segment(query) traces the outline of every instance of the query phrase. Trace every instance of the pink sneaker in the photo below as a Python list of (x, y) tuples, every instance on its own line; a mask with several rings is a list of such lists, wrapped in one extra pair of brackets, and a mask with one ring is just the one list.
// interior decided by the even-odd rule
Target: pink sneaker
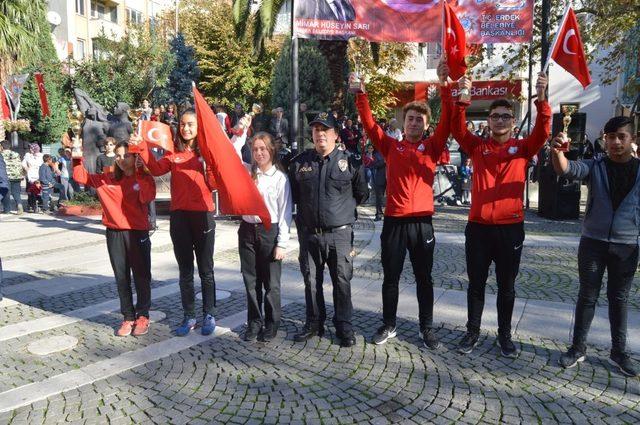
[(124, 320), (120, 326), (120, 328), (116, 331), (115, 335), (121, 337), (127, 336), (131, 335), (135, 322), (134, 321), (130, 321)]
[(134, 327), (135, 325), (135, 327), (132, 333), (133, 336), (140, 336), (144, 335), (148, 333), (149, 327), (150, 322), (148, 318), (144, 316), (140, 316), (136, 319)]

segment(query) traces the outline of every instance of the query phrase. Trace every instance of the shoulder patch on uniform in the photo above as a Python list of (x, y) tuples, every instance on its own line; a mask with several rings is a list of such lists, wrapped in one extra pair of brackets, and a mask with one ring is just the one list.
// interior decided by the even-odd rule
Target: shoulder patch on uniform
[(348, 166), (348, 161), (345, 159), (340, 159), (338, 162), (338, 168), (343, 172), (347, 170)]

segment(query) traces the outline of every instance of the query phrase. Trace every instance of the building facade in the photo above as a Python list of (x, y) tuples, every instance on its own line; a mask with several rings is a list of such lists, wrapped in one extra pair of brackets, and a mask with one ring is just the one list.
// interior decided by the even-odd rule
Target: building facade
[(100, 53), (99, 46), (95, 41), (103, 34), (108, 38), (116, 40), (122, 37), (128, 25), (146, 25), (153, 26), (155, 17), (160, 13), (169, 8), (175, 7), (175, 0), (49, 0), (49, 11), (48, 18), (52, 28), (52, 34), (58, 55), (61, 61), (71, 59), (80, 61), (87, 58), (97, 57)]

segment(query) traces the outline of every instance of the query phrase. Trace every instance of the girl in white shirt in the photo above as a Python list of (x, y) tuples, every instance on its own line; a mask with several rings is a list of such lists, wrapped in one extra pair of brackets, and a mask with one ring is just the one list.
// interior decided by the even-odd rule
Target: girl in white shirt
[(267, 231), (257, 216), (243, 216), (239, 231), (239, 251), (242, 275), (246, 287), (248, 308), (247, 329), (244, 336), (244, 341), (251, 341), (257, 338), (265, 342), (272, 340), (277, 334), (281, 316), (280, 290), (281, 268), (289, 238), (289, 232), (292, 216), (292, 205), (290, 185), (287, 177), (277, 162), (276, 148), (272, 136), (265, 132), (259, 132), (252, 139), (252, 164), (247, 166), (270, 213), (271, 219), (271, 228)]

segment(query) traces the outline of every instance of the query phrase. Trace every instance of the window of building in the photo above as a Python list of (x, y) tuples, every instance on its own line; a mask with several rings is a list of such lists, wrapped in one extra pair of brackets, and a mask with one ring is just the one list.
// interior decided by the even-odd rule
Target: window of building
[(126, 9), (127, 13), (127, 23), (130, 24), (138, 25), (142, 24), (143, 20), (143, 13), (134, 9), (128, 8)]
[(91, 17), (95, 19), (102, 19), (117, 23), (117, 6), (113, 5), (108, 5), (102, 2), (98, 1), (91, 1)]
[(77, 14), (85, 16), (85, 0), (75, 0), (75, 10)]
[(76, 60), (81, 60), (85, 58), (85, 41), (82, 39), (77, 39), (76, 42), (74, 55)]

